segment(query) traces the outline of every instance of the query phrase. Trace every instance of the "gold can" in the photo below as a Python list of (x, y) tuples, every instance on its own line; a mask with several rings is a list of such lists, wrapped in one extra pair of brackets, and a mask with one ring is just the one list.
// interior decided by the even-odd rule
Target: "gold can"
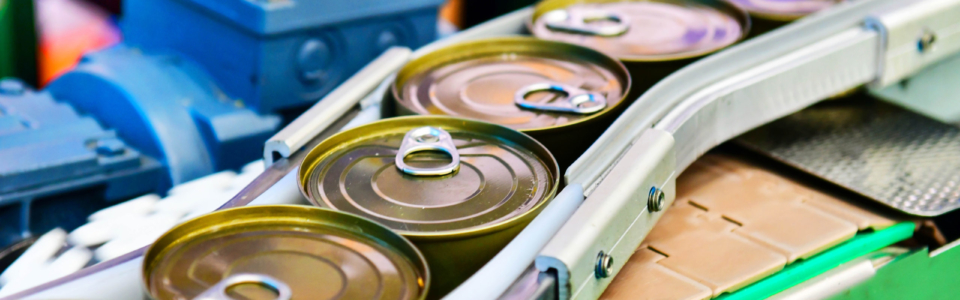
[(560, 183), (557, 164), (546, 148), (528, 136), (506, 127), (472, 120), (433, 116), (417, 116), (386, 119), (339, 133), (322, 142), (309, 152), (300, 167), (299, 180), (301, 191), (315, 205), (359, 215), (383, 224), (411, 240), (426, 257), (433, 279), (430, 298), (439, 298), (450, 291), (480, 268), (514, 237), (554, 196)]
[(571, 44), (540, 40), (528, 37), (511, 37), (477, 40), (456, 44), (432, 52), (410, 62), (400, 70), (392, 87), (393, 113), (401, 115), (443, 115), (478, 120), (502, 125), (528, 134), (544, 144), (553, 154), (563, 169), (573, 162), (602, 132), (624, 107), (631, 83), (630, 77), (622, 63), (598, 51)]
[(384, 226), (351, 214), (309, 206), (289, 205), (274, 205), (233, 208), (215, 212), (180, 224), (163, 235), (149, 248), (144, 257), (142, 276), (147, 293), (153, 299), (283, 299), (425, 299), (430, 283), (430, 274), (423, 256), (409, 241)]
[(642, 92), (670, 73), (702, 56), (727, 47), (743, 39), (750, 30), (750, 18), (744, 11), (726, 2), (717, 0), (547, 0), (537, 4), (532, 17), (527, 24), (529, 31), (538, 38), (587, 46), (624, 61), (633, 78), (635, 90)]

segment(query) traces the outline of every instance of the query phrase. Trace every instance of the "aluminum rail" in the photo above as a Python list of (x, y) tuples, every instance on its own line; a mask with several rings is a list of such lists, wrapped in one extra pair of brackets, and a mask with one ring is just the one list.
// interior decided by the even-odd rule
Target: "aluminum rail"
[[(671, 75), (640, 97), (566, 173), (568, 183), (586, 186), (587, 199), (536, 258), (535, 264), (540, 272), (556, 271), (558, 299), (597, 299), (662, 213), (653, 204), (654, 190), (663, 188), (667, 203), (672, 202), (673, 192), (670, 182), (655, 185), (669, 173), (669, 180), (709, 149), (748, 130), (801, 109), (837, 93), (869, 84), (877, 87), (896, 82), (959, 51), (960, 0), (875, 0), (841, 4), (833, 9), (708, 57)], [(660, 168), (664, 162), (672, 163), (668, 171)]]

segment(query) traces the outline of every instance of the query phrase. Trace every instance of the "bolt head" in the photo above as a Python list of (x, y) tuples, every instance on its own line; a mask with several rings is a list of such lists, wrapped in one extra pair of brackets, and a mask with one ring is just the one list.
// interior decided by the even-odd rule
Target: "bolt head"
[(937, 40), (936, 34), (928, 29), (924, 29), (921, 34), (917, 42), (917, 48), (919, 52), (923, 53), (927, 52), (931, 50), (935, 44)]
[(602, 251), (601, 250), (598, 254), (596, 267), (595, 271), (595, 275), (597, 279), (607, 278), (612, 274), (613, 270), (613, 257), (607, 254)]
[(650, 192), (649, 190), (648, 197), (647, 206), (650, 211), (655, 212), (661, 211), (663, 208), (665, 200), (665, 193), (660, 189), (656, 187), (651, 187)]

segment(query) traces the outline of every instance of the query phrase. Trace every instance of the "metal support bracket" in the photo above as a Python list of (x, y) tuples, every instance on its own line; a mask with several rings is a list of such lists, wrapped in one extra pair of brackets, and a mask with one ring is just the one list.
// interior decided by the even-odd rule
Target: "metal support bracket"
[[(673, 150), (674, 140), (668, 132), (649, 128), (627, 151), (621, 160), (613, 166), (606, 180), (600, 183), (595, 192), (591, 194), (538, 255), (534, 264), (542, 273), (554, 269), (557, 275), (559, 299), (597, 299), (623, 266), (649, 231), (672, 202), (675, 196), (676, 163)], [(660, 206), (652, 209), (647, 206), (649, 202)], [(660, 192), (651, 193), (651, 188)], [(658, 198), (650, 201), (650, 197)]]
[(879, 75), (873, 86), (885, 86), (899, 81), (957, 52), (960, 48), (960, 1), (954, 0), (928, 0), (913, 2), (903, 7), (883, 13), (867, 17), (866, 24), (885, 34), (885, 38), (881, 40), (881, 54), (879, 58)]

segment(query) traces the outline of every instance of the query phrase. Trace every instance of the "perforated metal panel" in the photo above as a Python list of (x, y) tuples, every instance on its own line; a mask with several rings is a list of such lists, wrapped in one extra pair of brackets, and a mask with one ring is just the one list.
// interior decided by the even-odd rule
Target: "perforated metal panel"
[(935, 216), (960, 208), (960, 128), (939, 122), (906, 110), (871, 99), (858, 99), (825, 104), (804, 110), (747, 133), (737, 139), (739, 143), (812, 174), (823, 178), (909, 214), (925, 216)]

